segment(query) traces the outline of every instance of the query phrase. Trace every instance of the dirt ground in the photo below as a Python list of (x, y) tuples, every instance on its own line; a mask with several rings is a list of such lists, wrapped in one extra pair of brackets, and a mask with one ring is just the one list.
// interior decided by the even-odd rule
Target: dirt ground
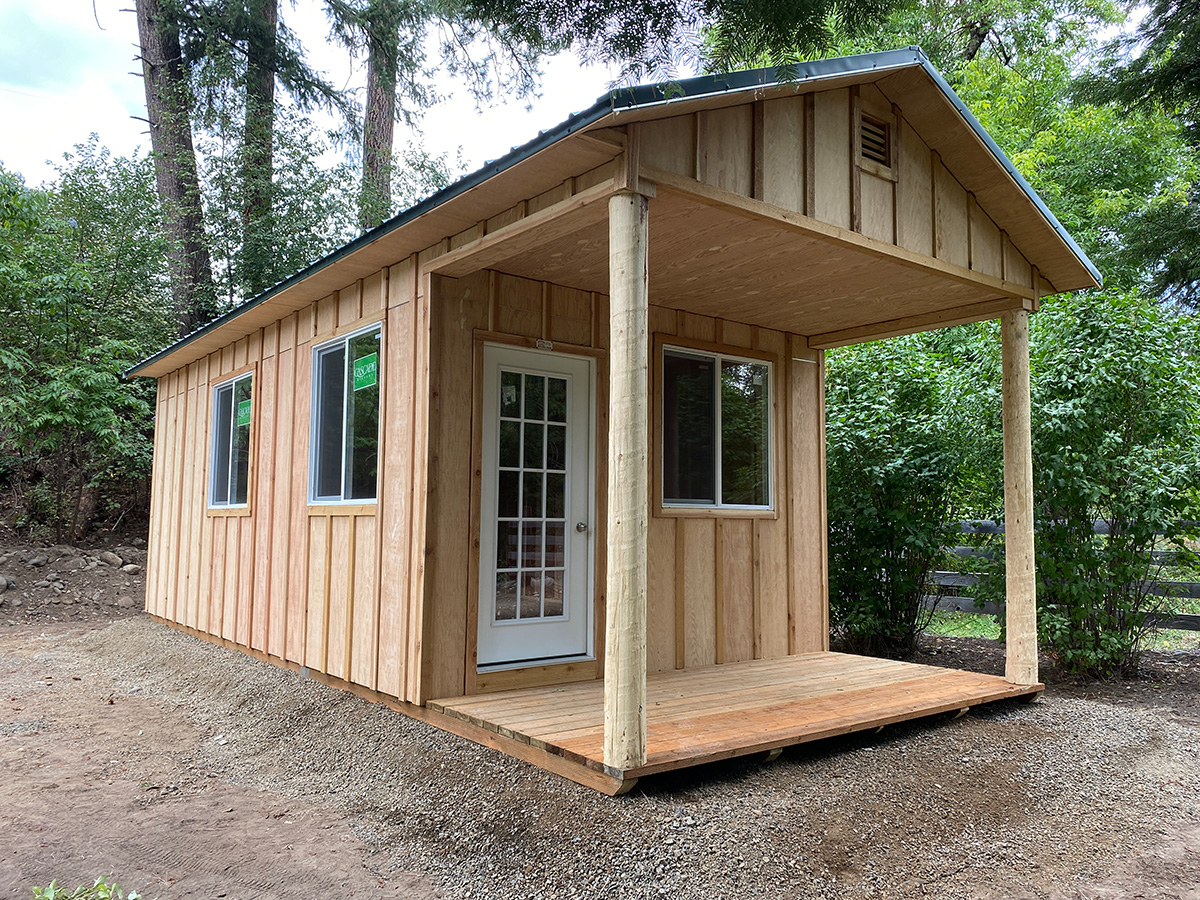
[[(1071, 684), (1048, 672), (1048, 697), (1035, 705), (997, 704), (965, 717), (899, 726), (880, 736), (851, 736), (788, 751), (779, 763), (736, 761), (648, 780), (627, 798), (609, 799), (351, 696), (157, 626), (140, 613), (141, 596), (139, 546), (8, 548), (0, 573), (16, 581), (0, 598), (0, 897), (28, 898), (34, 884), (90, 882), (101, 873), (154, 898), (706, 897), (891, 897), (1200, 900), (1200, 661), (1195, 654), (1153, 654), (1139, 677), (1107, 684)], [(985, 671), (1002, 669), (1002, 650), (984, 640), (931, 637), (920, 661)], [(105, 548), (118, 553), (120, 566), (99, 559)]]

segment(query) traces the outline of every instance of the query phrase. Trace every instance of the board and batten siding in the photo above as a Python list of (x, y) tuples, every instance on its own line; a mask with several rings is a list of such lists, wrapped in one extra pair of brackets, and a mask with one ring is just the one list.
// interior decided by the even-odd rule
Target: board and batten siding
[[(606, 480), (608, 297), (498, 272), (484, 271), (458, 279), (434, 276), (431, 286), (429, 456), (422, 699), (445, 697), (528, 684), (602, 678), (605, 577), (604, 567)], [(826, 602), (823, 407), (823, 352), (809, 350), (802, 337), (651, 305), (651, 341), (691, 340), (768, 355), (774, 364), (773, 417), (774, 515), (657, 511), (650, 520), (647, 649), (650, 672), (828, 649)], [(485, 341), (532, 346), (539, 340), (553, 342), (556, 351), (589, 355), (597, 362), (594, 587), (597, 661), (513, 672), (475, 673), (480, 514), (480, 352)], [(651, 466), (660, 465), (658, 422), (652, 425)]]
[[(637, 123), (640, 161), (643, 176), (653, 181), (656, 170), (690, 178), (735, 194), (746, 196), (940, 260), (1026, 287), (1034, 287), (1034, 269), (971, 194), (965, 190), (931, 147), (938, 135), (919, 135), (897, 107), (872, 83), (854, 87), (815, 92)], [(865, 114), (890, 128), (891, 168), (864, 163), (858, 152), (860, 120)]]
[[(419, 628), (419, 604), (411, 604), (409, 594), (414, 503), (413, 458), (424, 430), (413, 425), (420, 412), (413, 386), (422, 360), (420, 333), (428, 326), (425, 299), (415, 274), (416, 259), (409, 259), (353, 284), (158, 380), (147, 607), (151, 615), (280, 662), (290, 663), (403, 700), (413, 697), (419, 678), (410, 665)], [(312, 348), (322, 341), (375, 322), (383, 322), (381, 465), (377, 504), (309, 505), (308, 496)], [(249, 500), (247, 509), (207, 508), (213, 387), (244, 371), (254, 373)]]

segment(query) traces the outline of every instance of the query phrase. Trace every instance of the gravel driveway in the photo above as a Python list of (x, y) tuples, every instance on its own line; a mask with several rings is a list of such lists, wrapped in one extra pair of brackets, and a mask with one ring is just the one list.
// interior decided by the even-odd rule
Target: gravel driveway
[[(1200, 898), (1200, 717), (1189, 684), (1161, 695), (1147, 688), (1133, 703), (1118, 685), (1081, 692), (1051, 689), (1036, 705), (996, 703), (954, 721), (947, 717), (790, 749), (775, 763), (734, 761), (642, 780), (628, 797), (611, 799), (334, 689), (175, 632), (140, 615), (106, 625), (20, 625), (0, 632), (0, 758), (4, 779), (0, 831), (13, 835), (0, 866), (0, 893), (24, 898), (31, 883), (90, 879), (106, 870), (147, 897), (366, 897), (797, 898)], [(109, 815), (87, 813), (105, 790), (116, 792)]]

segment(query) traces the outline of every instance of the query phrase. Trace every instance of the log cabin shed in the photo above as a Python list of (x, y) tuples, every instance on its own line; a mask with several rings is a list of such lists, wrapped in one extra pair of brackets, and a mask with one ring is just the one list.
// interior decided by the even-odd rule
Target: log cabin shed
[[(917, 48), (799, 64), (786, 81), (768, 69), (616, 91), (129, 370), (158, 380), (147, 610), (166, 624), (327, 681), (612, 795), (644, 775), (1037, 692), (1027, 327), (1042, 295), (1097, 285), (1097, 270)], [(1007, 672), (1003, 678), (829, 652), (822, 357), (827, 348), (996, 317), (1002, 320), (1004, 459), (1008, 535)]]

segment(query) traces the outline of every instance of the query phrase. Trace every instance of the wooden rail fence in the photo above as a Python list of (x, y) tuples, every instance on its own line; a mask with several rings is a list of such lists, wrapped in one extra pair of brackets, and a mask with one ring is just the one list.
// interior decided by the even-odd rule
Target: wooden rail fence
[[(932, 578), (934, 584), (951, 592), (927, 599), (928, 604), (936, 603), (939, 610), (984, 615), (1003, 615), (1005, 606), (1001, 603), (978, 601), (972, 596), (960, 596), (959, 591), (973, 588), (980, 582), (978, 573), (956, 571), (937, 571)], [(1193, 582), (1155, 579), (1148, 582), (1146, 593), (1152, 596), (1200, 599), (1200, 582)], [(1200, 631), (1200, 614), (1188, 614), (1166, 615), (1150, 612), (1155, 628)], [(958, 524), (963, 534), (1004, 534), (1004, 524), (985, 521), (966, 521)], [(996, 556), (988, 550), (966, 546), (957, 546), (951, 551), (961, 559), (992, 559)], [(1151, 551), (1154, 562), (1169, 564), (1175, 557), (1174, 551)], [(1109, 530), (1107, 522), (1099, 521), (1094, 526), (1095, 534), (1107, 534)]]

